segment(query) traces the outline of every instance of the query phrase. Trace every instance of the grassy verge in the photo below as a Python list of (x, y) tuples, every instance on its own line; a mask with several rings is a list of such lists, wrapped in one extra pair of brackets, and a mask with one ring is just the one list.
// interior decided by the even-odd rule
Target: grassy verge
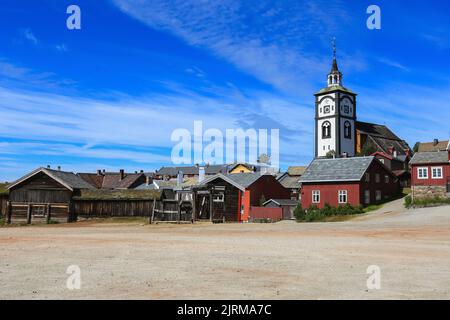
[(404, 206), (407, 208), (417, 208), (428, 207), (445, 205), (449, 205), (450, 203), (450, 199), (448, 198), (438, 197), (438, 196), (420, 199), (415, 199), (413, 202), (411, 195), (409, 195), (405, 197), (404, 202)]
[(333, 207), (325, 203), (325, 206), (320, 209), (316, 206), (312, 206), (307, 209), (302, 209), (300, 205), (295, 209), (294, 214), (295, 217), (298, 222), (306, 222), (343, 221), (349, 219), (353, 216), (364, 212), (362, 206), (354, 207), (348, 204), (343, 206)]

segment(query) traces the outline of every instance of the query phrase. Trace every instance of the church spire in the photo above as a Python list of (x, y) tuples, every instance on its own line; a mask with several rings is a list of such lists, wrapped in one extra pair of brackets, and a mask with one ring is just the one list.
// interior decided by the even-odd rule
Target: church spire
[(342, 86), (342, 73), (339, 71), (336, 58), (336, 39), (334, 36), (332, 41), (333, 51), (333, 58), (332, 67), (330, 72), (328, 75), (328, 86)]

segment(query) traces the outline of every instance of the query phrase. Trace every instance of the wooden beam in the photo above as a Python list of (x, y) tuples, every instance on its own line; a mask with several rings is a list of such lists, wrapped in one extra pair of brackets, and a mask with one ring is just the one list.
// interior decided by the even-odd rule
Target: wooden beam
[(210, 190), (210, 222), (214, 221), (213, 220), (213, 186)]
[(6, 222), (7, 224), (11, 224), (12, 216), (12, 205), (10, 201), (7, 201), (7, 206), (6, 215), (7, 217)]
[(156, 198), (154, 198), (152, 212), (151, 214), (149, 223), (152, 224), (154, 220), (154, 216), (156, 208), (155, 209), (156, 205)]
[(27, 208), (27, 224), (31, 224), (32, 216), (32, 206), (30, 203)]
[(46, 223), (49, 224), (51, 220), (51, 204), (49, 204), (51, 203), (47, 204), (46, 209), (47, 214)]

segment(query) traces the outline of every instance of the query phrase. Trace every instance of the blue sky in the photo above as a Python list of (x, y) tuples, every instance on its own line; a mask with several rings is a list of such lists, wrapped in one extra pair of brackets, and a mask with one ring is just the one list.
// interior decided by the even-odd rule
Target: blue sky
[[(358, 93), (358, 119), (387, 125), (412, 146), (417, 141), (449, 138), (450, 120), (450, 37), (450, 4), (446, 1), (333, 1), (329, 0), (269, 1), (200, 1), (64, 0), (31, 1), (3, 0), (0, 9), (0, 180), (10, 181), (39, 166), (50, 165), (73, 171), (116, 170), (120, 168), (149, 171), (171, 163), (170, 154), (174, 143), (170, 141), (171, 132), (177, 128), (192, 129), (194, 120), (203, 120), (205, 128), (276, 128), (280, 129), (280, 166), (307, 164), (313, 157), (314, 93), (324, 86), (331, 63), (331, 38), (337, 37), (338, 62), (344, 77), (344, 85)], [(81, 30), (67, 30), (66, 25), (66, 7), (75, 3), (81, 7)], [(366, 9), (371, 3), (381, 7), (382, 30), (368, 30)]]

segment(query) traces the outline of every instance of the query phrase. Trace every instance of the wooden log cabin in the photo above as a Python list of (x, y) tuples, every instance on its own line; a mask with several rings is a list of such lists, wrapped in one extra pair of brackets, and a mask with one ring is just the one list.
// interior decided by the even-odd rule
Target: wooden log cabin
[(81, 189), (93, 189), (94, 187), (72, 172), (68, 172), (41, 167), (17, 180), (8, 186), (9, 194), (9, 199), (6, 218), (8, 223), (15, 222), (25, 222), (29, 223), (42, 220), (71, 221), (75, 219), (73, 211), (72, 197), (80, 195)]

